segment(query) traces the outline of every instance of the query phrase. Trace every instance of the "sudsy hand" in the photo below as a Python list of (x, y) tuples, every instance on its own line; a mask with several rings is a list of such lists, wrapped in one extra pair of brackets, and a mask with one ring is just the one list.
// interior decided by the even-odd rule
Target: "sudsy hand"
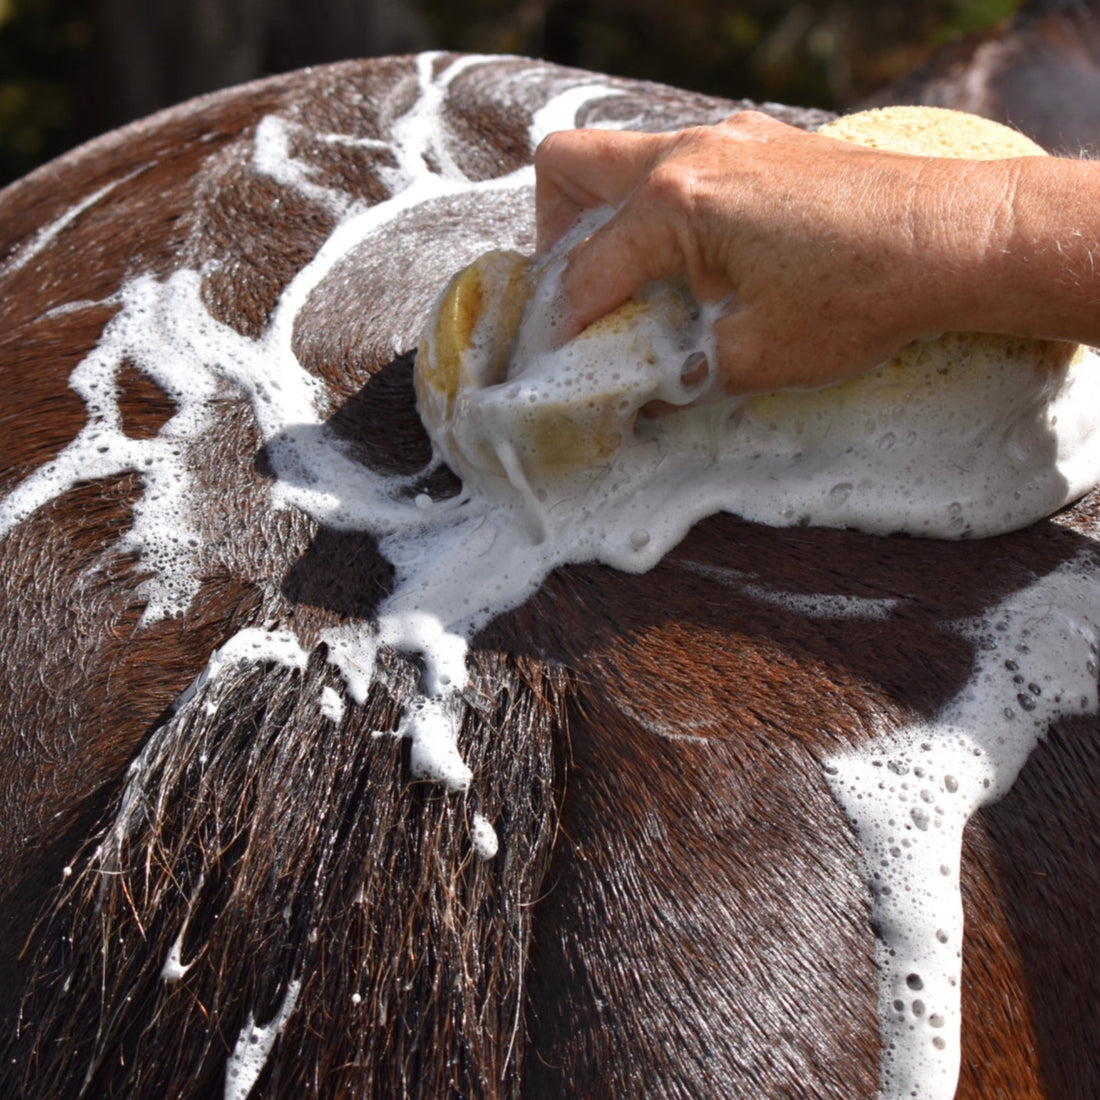
[[(1031, 164), (1065, 164), (1050, 158), (968, 161), (886, 153), (799, 131), (755, 112), (743, 112), (718, 125), (662, 134), (582, 130), (551, 134), (536, 151), (538, 250), (547, 251), (586, 208), (616, 206), (616, 215), (573, 250), (562, 281), (576, 331), (611, 310), (652, 279), (685, 276), (699, 300), (731, 303), (717, 327), (720, 378), (729, 392), (758, 392), (787, 387), (818, 387), (870, 369), (913, 339), (949, 330), (991, 331), (1064, 338), (1048, 300), (1038, 300), (1018, 269), (1020, 180)], [(1034, 263), (1022, 275), (1039, 273)]]

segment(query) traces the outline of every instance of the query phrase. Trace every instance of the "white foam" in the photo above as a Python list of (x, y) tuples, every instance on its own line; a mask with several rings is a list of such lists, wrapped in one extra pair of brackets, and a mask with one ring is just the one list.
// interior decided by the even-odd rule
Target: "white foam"
[(274, 664), (300, 671), (304, 670), (309, 658), (292, 631), (284, 630), (268, 630), (261, 628), (245, 628), (236, 633), (220, 648), (214, 651), (207, 664), (193, 682), (175, 701), (174, 709), (178, 711), (184, 707), (210, 683), (227, 669), (252, 664)]
[(339, 724), (343, 719), (345, 711), (344, 700), (336, 690), (326, 685), (322, 690), (320, 702), (321, 712), (327, 719), (335, 724)]
[(301, 988), (301, 979), (295, 979), (289, 983), (275, 1016), (264, 1025), (257, 1025), (251, 1011), (239, 1034), (234, 1047), (226, 1063), (224, 1100), (247, 1100), (267, 1061), (276, 1040), (294, 1011)]
[(286, 630), (268, 630), (261, 628), (248, 628), (240, 631), (213, 654), (207, 666), (208, 677), (213, 680), (227, 667), (253, 663), (272, 663), (303, 671), (309, 658), (292, 631)]
[(196, 886), (188, 903), (187, 912), (177, 935), (162, 966), (160, 976), (162, 980), (170, 984), (182, 980), (194, 964), (194, 959), (190, 962), (184, 963), (182, 958), (183, 942), (187, 932), (195, 903), (204, 884), (204, 876), (200, 875)]
[(347, 625), (326, 630), (321, 636), (328, 649), (328, 660), (340, 673), (344, 680), (348, 695), (358, 705), (366, 701), (370, 685), (373, 680), (377, 648), (373, 632), (358, 625)]
[[(595, 99), (604, 99), (622, 94), (621, 92), (597, 81), (589, 81), (566, 89), (533, 113), (528, 131), (529, 145), (532, 150), (536, 149), (543, 139), (555, 131), (573, 128), (578, 113)], [(613, 126), (605, 123), (604, 128), (630, 129), (630, 123), (638, 120), (619, 120)]]
[(979, 618), (954, 625), (975, 644), (976, 662), (966, 685), (932, 722), (905, 729), (833, 758), (826, 767), (830, 786), (856, 829), (864, 857), (879, 942), (880, 1008), (883, 1025), (882, 1097), (889, 1099), (949, 1100), (954, 1096), (959, 1066), (962, 1021), (960, 1007), (963, 918), (959, 878), (963, 829), (975, 810), (1005, 795), (1037, 742), (1058, 717), (1097, 711), (1096, 658), (1100, 629), (1100, 589), (1092, 558), (1081, 558), (1040, 577)]
[(496, 833), (491, 823), (481, 813), (475, 813), (471, 823), (470, 835), (474, 852), (481, 860), (492, 859), (499, 852), (499, 841)]
[[(416, 778), (444, 784), (454, 791), (467, 790), (473, 775), (463, 760), (457, 746), (457, 727), (462, 712), (455, 695), (440, 697), (422, 696), (414, 700), (405, 709), (398, 727), (391, 735), (410, 740), (410, 772)], [(384, 731), (377, 731), (374, 736), (385, 736)]]
[(173, 983), (182, 979), (190, 969), (194, 962), (185, 964), (182, 961), (182, 943), (186, 928), (186, 924), (177, 936), (162, 967), (160, 976), (163, 981)]
[(257, 173), (267, 175), (281, 185), (297, 191), (307, 198), (328, 209), (331, 214), (338, 217), (345, 215), (352, 202), (345, 193), (318, 184), (311, 179), (314, 170), (311, 165), (293, 156), (290, 150), (292, 138), (302, 131), (302, 127), (278, 116), (268, 114), (259, 121), (254, 137), (253, 168)]

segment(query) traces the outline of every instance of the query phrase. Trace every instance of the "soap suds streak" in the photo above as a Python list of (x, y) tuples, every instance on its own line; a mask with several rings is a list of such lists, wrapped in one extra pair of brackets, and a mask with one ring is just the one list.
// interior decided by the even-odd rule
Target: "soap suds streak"
[(758, 582), (753, 575), (718, 566), (678, 558), (674, 561), (677, 566), (704, 578), (737, 590), (752, 598), (775, 604), (810, 618), (833, 619), (857, 619), (870, 621), (886, 619), (897, 610), (900, 600), (892, 597), (863, 597), (835, 594), (800, 594), (776, 591)]
[[(267, 630), (259, 628), (246, 628), (238, 632), (213, 654), (205, 667), (174, 704), (174, 710), (179, 711), (188, 704), (226, 669), (250, 663), (273, 664), (300, 671), (304, 670), (308, 661), (308, 655), (291, 632), (284, 630)], [(332, 709), (332, 702), (327, 705)]]
[[(300, 193), (306, 198), (325, 208), (335, 217), (340, 218), (346, 214), (353, 201), (343, 192), (320, 185), (311, 180), (312, 169), (309, 164), (293, 157), (290, 151), (291, 136), (301, 129), (274, 114), (263, 117), (257, 128), (254, 138), (253, 170), (268, 176), (278, 183)], [(377, 145), (386, 148), (382, 142)]]
[(35, 236), (0, 266), (0, 276), (8, 276), (19, 270), (50, 246), (59, 235), (86, 211), (113, 192), (116, 188), (132, 179), (147, 169), (142, 167), (106, 184), (81, 201), (68, 208), (55, 220), (38, 230)]
[(879, 941), (880, 1012), (883, 1023), (883, 1097), (887, 1100), (951, 1100), (955, 1093), (961, 1046), (961, 965), (964, 937), (959, 875), (963, 830), (974, 811), (1004, 796), (1051, 723), (1064, 716), (1097, 712), (1097, 650), (1100, 639), (1100, 588), (1092, 555), (1065, 564), (1020, 590), (978, 618), (954, 626), (974, 643), (977, 660), (965, 687), (931, 722), (912, 726), (832, 758), (826, 767), (830, 786), (855, 827), (865, 859)]
[(235, 1046), (227, 1062), (225, 1078), (225, 1100), (246, 1100), (260, 1075), (276, 1041), (294, 1010), (301, 990), (301, 979), (295, 979), (288, 984), (282, 1000), (274, 1017), (263, 1025), (257, 1024), (251, 1012), (237, 1039)]
[(180, 981), (184, 978), (195, 962), (194, 958), (187, 962), (183, 962), (183, 942), (188, 930), (190, 922), (195, 899), (201, 891), (205, 881), (201, 875), (187, 910), (185, 918), (164, 962), (161, 970), (160, 977), (164, 982), (171, 983)]

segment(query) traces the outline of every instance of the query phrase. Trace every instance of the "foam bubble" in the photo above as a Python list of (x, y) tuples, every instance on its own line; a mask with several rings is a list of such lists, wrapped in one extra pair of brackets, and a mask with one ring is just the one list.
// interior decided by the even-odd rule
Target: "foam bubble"
[(499, 849), (499, 841), (496, 833), (491, 823), (481, 813), (475, 813), (472, 819), (470, 833), (473, 849), (478, 858), (485, 860), (495, 857)]

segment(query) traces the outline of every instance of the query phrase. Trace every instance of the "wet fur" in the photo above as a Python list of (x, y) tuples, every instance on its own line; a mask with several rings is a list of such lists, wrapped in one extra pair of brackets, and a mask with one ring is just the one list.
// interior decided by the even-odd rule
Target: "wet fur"
[[(408, 780), (405, 745), (389, 736), (416, 684), (415, 664), (392, 655), (366, 701), (335, 724), (319, 712), (318, 685), (339, 683), (318, 649), (304, 672), (260, 665), (226, 671), (177, 712), (172, 706), (217, 647), (241, 627), (278, 621), (311, 647), (325, 625), (371, 616), (391, 578), (370, 537), (325, 529), (268, 505), (269, 472), (246, 405), (227, 390), (202, 466), (204, 586), (185, 618), (140, 627), (142, 566), (112, 549), (141, 487), (130, 477), (79, 485), (0, 541), (0, 748), (9, 765), (0, 830), (0, 976), (7, 1009), (0, 1096), (216, 1096), (242, 1024), (272, 1018), (296, 977), (302, 992), (254, 1093), (272, 1097), (873, 1097), (878, 1085), (878, 1026), (874, 942), (858, 847), (824, 780), (826, 756), (942, 706), (966, 680), (973, 653), (946, 627), (1093, 546), (1095, 498), (1025, 532), (977, 543), (943, 543), (810, 529), (772, 530), (720, 515), (700, 524), (656, 570), (638, 578), (587, 565), (559, 569), (528, 604), (499, 618), (475, 640), (460, 746), (476, 777), (465, 796)], [(17, 270), (0, 275), (11, 321), (3, 338), (0, 473), (5, 490), (64, 446), (85, 419), (65, 382), (114, 307), (49, 315), (54, 305), (111, 295), (125, 276), (221, 259), (203, 288), (210, 311), (242, 333), (258, 334), (281, 290), (329, 232), (332, 217), (248, 170), (251, 127), (272, 110), (322, 130), (377, 134), (411, 93), (412, 61), (392, 58), (297, 74), (198, 101), (95, 142), (0, 194), (0, 236), (15, 255), (37, 228), (109, 180), (136, 173)], [(968, 828), (962, 878), (967, 920), (962, 1097), (1100, 1095), (1096, 985), (1100, 755), (1094, 719), (1062, 722), (1036, 752), (1013, 792)], [(330, 423), (373, 467), (415, 472), (430, 453), (411, 400), (409, 346), (448, 269), (432, 257), (432, 235), (463, 232), (492, 244), (492, 209), (407, 226), (376, 254), (358, 256), (299, 317), (296, 352), (337, 394)], [(456, 81), (450, 122), (468, 173), (494, 174), (526, 159), (527, 112), (548, 87), (587, 76), (505, 60)], [(645, 116), (654, 127), (717, 119), (735, 106), (648, 85), (618, 83), (625, 94), (590, 111), (587, 118)], [(886, 620), (804, 615), (760, 596), (757, 590), (899, 601)], [(370, 155), (313, 148), (314, 164), (367, 202), (382, 196)], [(154, 431), (171, 409), (137, 371), (125, 379), (130, 434)], [(472, 854), (467, 825), (476, 811), (495, 823), (502, 852), (484, 863)], [(160, 971), (183, 927), (184, 978), (167, 984)]]

